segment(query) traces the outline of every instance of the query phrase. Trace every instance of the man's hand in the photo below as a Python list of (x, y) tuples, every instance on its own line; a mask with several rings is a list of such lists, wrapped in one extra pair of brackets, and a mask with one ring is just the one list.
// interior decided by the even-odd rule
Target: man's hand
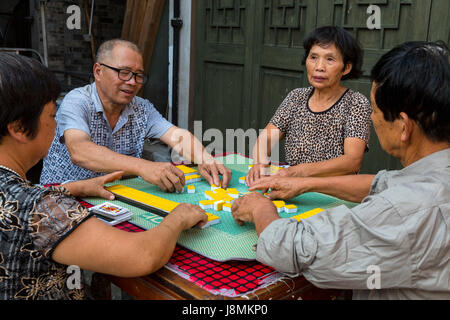
[(214, 184), (219, 187), (220, 183), (220, 179), (219, 175), (222, 175), (222, 188), (227, 188), (228, 184), (231, 180), (232, 172), (229, 168), (225, 167), (223, 164), (215, 162), (216, 161), (212, 161), (208, 163), (199, 164), (198, 167), (199, 172), (206, 180), (210, 185)]
[(295, 197), (308, 191), (308, 186), (307, 179), (300, 178), (272, 176), (268, 177), (262, 178), (252, 185), (249, 189), (251, 191), (262, 190), (265, 194), (270, 188), (271, 192), (268, 195), (270, 199), (290, 199)]
[(115, 172), (94, 178), (72, 182), (63, 185), (73, 196), (80, 197), (99, 197), (110, 200), (114, 200), (114, 195), (110, 192), (105, 189), (104, 186), (106, 183), (121, 179), (124, 172), (122, 171)]
[(177, 219), (181, 222), (182, 230), (187, 230), (197, 225), (200, 226), (204, 225), (208, 221), (208, 217), (203, 209), (198, 206), (192, 204), (182, 203), (175, 208), (164, 220)]
[(232, 215), (235, 220), (237, 224), (242, 225), (246, 222), (250, 222), (254, 223), (254, 213), (261, 209), (259, 208), (269, 207), (273, 206), (275, 208), (273, 204), (269, 199), (258, 192), (253, 192), (234, 201), (231, 209), (232, 211)]
[(145, 161), (145, 164), (140, 168), (139, 175), (146, 181), (150, 183), (158, 186), (162, 191), (170, 193), (176, 192), (182, 192), (185, 184), (185, 178), (183, 172), (170, 163), (168, 162), (155, 162)]
[(184, 158), (187, 159), (193, 163), (198, 165), (199, 172), (207, 181), (210, 185), (213, 184), (219, 186), (220, 182), (219, 174), (223, 176), (222, 186), (226, 188), (230, 180), (232, 172), (222, 164), (218, 163), (213, 159), (212, 155), (207, 152), (200, 141), (191, 133), (189, 131), (173, 126), (160, 138), (161, 141), (173, 148), (173, 150)]
[(254, 192), (238, 199), (234, 201), (232, 208), (232, 215), (237, 224), (242, 225), (246, 222), (251, 222), (255, 224), (255, 227), (258, 237), (266, 227), (275, 220), (280, 219), (275, 206), (268, 198), (257, 192)]
[(251, 186), (258, 180), (262, 177), (269, 176), (270, 176), (270, 165), (268, 164), (254, 164), (249, 171), (246, 177), (246, 182), (247, 186)]

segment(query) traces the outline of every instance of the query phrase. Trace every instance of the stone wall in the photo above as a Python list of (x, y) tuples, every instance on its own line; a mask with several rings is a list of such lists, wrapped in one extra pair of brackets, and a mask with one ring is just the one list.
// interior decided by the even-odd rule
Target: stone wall
[[(49, 68), (56, 73), (63, 86), (63, 88), (66, 92), (72, 88), (81, 86), (86, 84), (90, 79), (89, 75), (92, 71), (93, 60), (90, 40), (85, 40), (85, 35), (89, 34), (89, 25), (85, 10), (85, 0), (53, 0), (46, 3), (46, 19), (48, 60)], [(94, 37), (94, 52), (103, 41), (121, 36), (122, 27), (126, 4), (126, 0), (95, 0), (92, 29)], [(42, 33), (40, 7), (40, 0), (30, 0), (30, 13), (33, 17), (32, 36), (32, 47), (38, 50), (43, 56)], [(71, 14), (67, 12), (67, 8), (71, 5), (77, 5), (81, 10), (80, 29), (69, 30), (66, 23)], [(90, 1), (88, 1), (88, 14), (90, 14)], [(60, 73), (64, 71), (73, 73), (71, 75)]]

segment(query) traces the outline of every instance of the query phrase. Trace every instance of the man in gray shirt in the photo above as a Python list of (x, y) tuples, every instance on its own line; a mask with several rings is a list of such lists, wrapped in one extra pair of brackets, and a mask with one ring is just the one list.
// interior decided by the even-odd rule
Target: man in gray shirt
[[(450, 299), (450, 115), (450, 83), (449, 48), (445, 43), (409, 42), (395, 48), (383, 56), (372, 70), (372, 121), (380, 142), (385, 151), (401, 160), (404, 169), (397, 171), (382, 171), (375, 175), (359, 175), (324, 178), (286, 178), (274, 176), (260, 179), (250, 190), (271, 190), (268, 199), (259, 193), (253, 193), (234, 202), (232, 210), (236, 223), (253, 222), (259, 236), (256, 259), (289, 275), (303, 274), (309, 281), (321, 288), (353, 289), (353, 299)], [(344, 206), (333, 208), (299, 222), (293, 219), (281, 219), (270, 199), (288, 199), (306, 192), (321, 192), (361, 204), (351, 209)]]

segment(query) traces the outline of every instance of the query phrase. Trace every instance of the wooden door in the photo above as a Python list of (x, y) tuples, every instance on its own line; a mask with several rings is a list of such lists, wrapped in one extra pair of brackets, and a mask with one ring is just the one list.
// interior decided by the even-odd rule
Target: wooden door
[[(449, 21), (450, 1), (446, 0), (198, 0), (196, 14), (196, 58), (194, 112), (194, 120), (202, 120), (203, 129), (216, 128), (225, 133), (226, 128), (263, 129), (289, 91), (295, 88), (309, 86), (305, 74), (305, 68), (301, 64), (304, 53), (302, 43), (305, 36), (317, 27), (327, 25), (342, 26), (358, 39), (364, 50), (364, 74), (360, 79), (345, 82), (345, 86), (359, 91), (369, 97), (370, 89), (370, 70), (380, 57), (396, 45), (406, 41), (419, 40), (434, 41), (440, 39), (449, 42)], [(400, 163), (381, 149), (376, 136), (372, 129), (369, 153), (365, 157), (362, 172), (376, 172), (382, 169), (394, 169), (401, 168)], [(368, 15), (367, 10), (369, 5), (377, 5), (381, 11), (381, 30), (368, 30), (367, 25)], [(248, 154), (252, 151), (248, 148)]]
[(240, 1), (232, 0), (197, 0), (196, 54), (195, 105), (195, 120), (203, 120), (203, 129), (216, 128), (224, 132), (228, 128), (245, 128), (249, 126), (249, 106), (251, 102), (251, 90), (253, 67), (252, 57), (254, 42), (252, 35), (254, 31), (254, 13), (257, 1), (247, 0)]

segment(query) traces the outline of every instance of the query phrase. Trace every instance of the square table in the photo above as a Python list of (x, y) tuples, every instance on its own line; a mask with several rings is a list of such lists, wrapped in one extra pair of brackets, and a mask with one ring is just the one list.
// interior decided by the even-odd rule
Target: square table
[[(94, 273), (92, 285), (98, 297), (111, 298), (111, 293), (106, 284), (113, 283), (136, 299), (199, 299), (203, 300), (216, 299), (330, 299), (351, 298), (351, 291), (345, 290), (326, 290), (320, 289), (311, 284), (302, 276), (290, 278), (254, 260), (246, 261), (235, 260), (219, 261), (207, 257), (185, 246), (191, 246), (192, 242), (187, 241), (183, 244), (179, 242), (168, 264), (153, 274), (144, 277), (132, 278), (124, 278)], [(239, 178), (247, 173), (252, 160), (235, 154), (228, 154), (218, 159), (233, 170), (235, 184)], [(116, 227), (131, 232), (140, 232), (145, 229), (132, 223), (125, 222)], [(356, 205), (335, 199), (329, 206), (344, 204), (351, 206)], [(130, 221), (141, 225), (143, 220), (135, 219)], [(86, 206), (97, 203), (91, 199), (84, 199), (89, 202)], [(237, 159), (241, 163), (236, 163)]]

